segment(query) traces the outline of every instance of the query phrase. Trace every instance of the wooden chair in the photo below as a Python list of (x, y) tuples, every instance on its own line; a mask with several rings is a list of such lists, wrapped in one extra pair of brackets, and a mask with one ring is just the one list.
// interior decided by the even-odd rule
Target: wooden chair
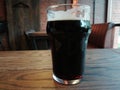
[(100, 23), (98, 24), (93, 24), (91, 28), (92, 30), (91, 34), (90, 34), (88, 42), (88, 47), (86, 48), (113, 48), (114, 34), (114, 24), (112, 23)]
[(31, 31), (26, 31), (25, 34), (26, 35), (29, 48), (35, 50), (42, 50), (49, 49), (49, 46), (48, 37), (47, 33), (39, 31), (39, 32), (34, 31), (36, 30), (29, 30)]

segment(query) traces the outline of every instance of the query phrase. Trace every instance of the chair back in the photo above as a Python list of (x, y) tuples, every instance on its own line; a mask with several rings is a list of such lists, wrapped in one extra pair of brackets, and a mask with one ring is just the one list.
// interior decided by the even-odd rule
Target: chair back
[(89, 44), (93, 45), (93, 47), (98, 48), (112, 48), (113, 46), (113, 36), (114, 24), (112, 23), (101, 23), (97, 24), (93, 24), (91, 27), (92, 30), (90, 35), (89, 38), (88, 43), (88, 47), (89, 49)]

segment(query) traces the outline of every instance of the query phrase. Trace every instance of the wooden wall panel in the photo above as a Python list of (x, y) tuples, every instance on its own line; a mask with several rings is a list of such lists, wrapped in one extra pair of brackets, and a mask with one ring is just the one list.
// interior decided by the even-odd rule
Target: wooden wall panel
[(27, 47), (26, 39), (24, 33), (25, 31), (33, 29), (36, 31), (40, 30), (40, 26), (39, 23), (40, 25), (39, 21), (40, 23), (39, 14), (39, 0), (6, 0), (7, 14), (8, 25), (9, 31), (8, 29), (9, 37), (9, 42), (11, 50), (23, 50), (27, 49), (28, 45)]

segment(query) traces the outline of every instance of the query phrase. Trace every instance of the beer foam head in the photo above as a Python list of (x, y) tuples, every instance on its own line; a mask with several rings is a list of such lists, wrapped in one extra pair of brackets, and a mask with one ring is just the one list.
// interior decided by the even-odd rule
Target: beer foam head
[(47, 16), (47, 20), (50, 21), (63, 20), (90, 20), (90, 7), (86, 5), (81, 5), (83, 6), (75, 7), (74, 7), (65, 11), (58, 11), (48, 10)]

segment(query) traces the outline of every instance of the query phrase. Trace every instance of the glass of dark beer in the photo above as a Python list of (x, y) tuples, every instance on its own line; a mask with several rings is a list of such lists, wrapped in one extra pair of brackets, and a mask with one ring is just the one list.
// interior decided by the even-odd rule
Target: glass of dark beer
[(49, 37), (50, 41), (52, 55), (53, 71), (53, 79), (57, 82), (62, 84), (66, 84), (70, 85), (71, 84), (75, 84), (79, 83), (83, 76), (84, 69), (85, 63), (86, 49), (89, 35), (91, 31), (90, 18), (90, 7), (87, 5), (75, 4), (77, 5), (69, 4), (60, 4), (58, 5), (53, 5), (48, 7), (47, 12), (47, 33)]

